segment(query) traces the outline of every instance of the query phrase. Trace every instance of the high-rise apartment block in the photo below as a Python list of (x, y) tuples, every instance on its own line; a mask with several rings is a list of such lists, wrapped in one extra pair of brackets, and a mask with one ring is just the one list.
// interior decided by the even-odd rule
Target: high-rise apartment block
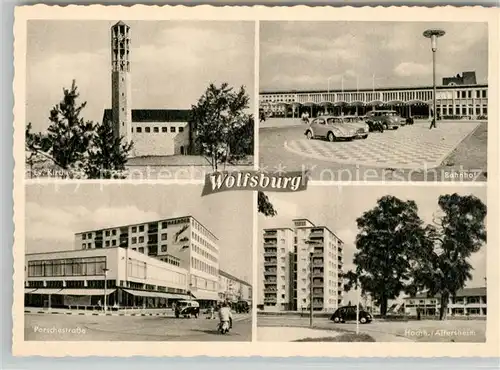
[(309, 309), (312, 295), (312, 310), (329, 312), (334, 311), (342, 302), (342, 285), (343, 243), (328, 227), (315, 225), (307, 219), (294, 219), (292, 228), (276, 228), (263, 230), (263, 239), (264, 267), (263, 271), (264, 309), (269, 311), (302, 310)]
[(192, 216), (182, 217), (95, 230), (91, 230), (75, 234), (75, 249), (88, 249), (112, 247), (118, 247), (127, 248), (176, 266), (186, 269), (189, 273), (189, 289), (198, 299), (218, 301), (219, 257), (218, 238)]

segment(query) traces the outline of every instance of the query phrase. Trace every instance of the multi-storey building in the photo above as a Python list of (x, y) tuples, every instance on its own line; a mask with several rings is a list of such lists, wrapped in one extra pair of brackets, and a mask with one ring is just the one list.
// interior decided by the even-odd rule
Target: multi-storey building
[[(486, 287), (479, 287), (477, 288), (466, 288), (458, 291), (454, 298), (450, 297), (447, 308), (447, 314), (454, 316), (487, 316), (487, 291)], [(420, 310), (421, 315), (430, 316), (439, 315), (439, 311), (441, 306), (440, 301), (440, 295), (430, 296), (426, 293), (422, 293), (415, 296), (405, 298), (405, 313), (411, 315), (417, 315), (417, 310)]]
[(293, 290), (290, 284), (291, 280), (291, 263), (293, 256), (290, 252), (293, 252), (293, 230), (289, 228), (277, 228), (275, 229), (266, 229), (263, 234), (264, 242), (264, 262), (263, 280), (264, 298), (264, 305), (270, 309), (281, 310), (290, 310), (293, 294)]
[(331, 230), (324, 226), (317, 226), (306, 219), (296, 219), (292, 228), (265, 229), (263, 234), (264, 242), (264, 278), (263, 282), (265, 310), (304, 310), (310, 307), (312, 295), (312, 306), (314, 311), (334, 311), (342, 302), (342, 261), (343, 247), (342, 242)]
[(218, 238), (192, 216), (185, 216), (176, 218), (159, 220), (150, 222), (120, 226), (110, 228), (85, 231), (75, 234), (75, 249), (101, 249), (115, 246), (130, 249), (178, 267), (185, 269), (189, 272), (189, 290), (199, 301), (218, 301), (219, 257)]
[(252, 300), (252, 289), (251, 284), (228, 273), (219, 269), (219, 299), (222, 301), (234, 302), (241, 301), (246, 301), (250, 303)]
[[(349, 115), (363, 115), (367, 112), (374, 109), (392, 109), (398, 111), (403, 117), (428, 118), (432, 116), (433, 86), (418, 86), (416, 87), (395, 87), (364, 89), (339, 89), (300, 91), (295, 90), (285, 91), (264, 91), (260, 93), (259, 105), (261, 110), (268, 115), (280, 117), (299, 117), (303, 112), (307, 112), (312, 118), (320, 114)], [(471, 72), (464, 72), (464, 76), (451, 78), (444, 78), (442, 86), (437, 86), (436, 97), (436, 107), (437, 113), (442, 119), (453, 118), (486, 119), (488, 114), (488, 84), (476, 84), (475, 73), (472, 79)]]

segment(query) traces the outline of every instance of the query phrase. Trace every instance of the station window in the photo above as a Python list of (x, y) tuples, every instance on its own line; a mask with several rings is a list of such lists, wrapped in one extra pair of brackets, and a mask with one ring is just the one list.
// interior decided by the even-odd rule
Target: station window
[(173, 125), (171, 128), (170, 126), (170, 131), (171, 133), (175, 133), (176, 131), (176, 129)]
[(145, 127), (145, 131), (146, 133), (150, 133), (151, 129), (150, 131), (150, 127)]
[(162, 127), (162, 133), (167, 133), (168, 131), (167, 127)]
[(137, 127), (136, 130), (137, 133), (141, 133), (142, 132), (142, 128), (141, 127)]
[(140, 236), (138, 240), (139, 243), (144, 243), (144, 237), (142, 236)]
[(178, 130), (179, 133), (183, 132), (184, 128), (183, 127), (179, 127)]
[(159, 127), (154, 127), (153, 130), (156, 134), (157, 133), (159, 132)]

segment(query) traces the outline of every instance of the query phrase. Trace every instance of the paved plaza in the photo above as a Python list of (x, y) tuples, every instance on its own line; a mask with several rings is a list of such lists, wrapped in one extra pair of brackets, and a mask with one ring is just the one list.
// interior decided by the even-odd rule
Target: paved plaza
[(366, 140), (355, 140), (351, 142), (336, 142), (332, 143), (322, 140), (312, 140), (302, 139), (285, 141), (284, 147), (288, 150), (303, 156), (338, 163), (387, 168), (420, 169), (425, 167), (429, 169), (439, 166), (457, 145), (478, 126), (479, 122), (443, 122), (435, 129), (431, 130), (422, 121), (415, 125), (406, 126), (395, 130), (387, 130), (383, 133), (371, 133)]
[(44, 341), (252, 341), (251, 314), (235, 314), (233, 328), (228, 334), (222, 335), (217, 332), (218, 319), (211, 320), (203, 316), (196, 319), (178, 318), (171, 316), (105, 316), (50, 314), (31, 314), (25, 313), (25, 340)]
[(394, 180), (399, 181), (482, 181), (486, 180), (486, 122), (464, 120), (458, 121), (444, 121), (438, 122), (437, 128), (430, 130), (428, 121), (418, 121), (413, 125), (404, 126), (396, 130), (387, 130), (383, 133), (371, 132), (368, 138), (349, 141), (328, 142), (324, 140), (309, 140), (305, 138), (304, 133), (307, 126), (296, 121), (282, 119), (261, 123), (260, 136), (260, 165), (268, 171), (304, 171), (308, 170), (313, 180), (372, 181)]
[[(455, 342), (480, 343), (486, 341), (486, 320), (453, 320), (439, 321), (435, 320), (389, 321), (376, 320), (371, 323), (359, 325), (360, 333), (365, 333), (374, 338), (376, 342)], [(356, 332), (356, 325), (354, 321), (341, 324), (334, 323), (327, 318), (313, 318), (313, 328), (309, 328), (309, 318), (297, 316), (272, 316), (258, 315), (257, 322), (257, 339), (264, 341), (294, 341), (308, 337), (313, 338), (332, 337), (336, 331), (340, 334), (347, 331)], [(282, 337), (278, 334), (286, 327)]]

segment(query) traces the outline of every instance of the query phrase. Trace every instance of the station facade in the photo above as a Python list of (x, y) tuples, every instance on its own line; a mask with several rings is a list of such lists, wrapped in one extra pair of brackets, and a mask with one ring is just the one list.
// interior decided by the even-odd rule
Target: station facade
[[(427, 119), (432, 117), (433, 93), (433, 86), (385, 88), (371, 89), (342, 90), (286, 91), (264, 91), (260, 93), (259, 104), (261, 112), (271, 117), (294, 118), (299, 117), (306, 111), (311, 118), (323, 114), (342, 115), (363, 115), (372, 110), (390, 109), (395, 110), (404, 117), (412, 117), (416, 119)], [(474, 72), (464, 72), (464, 77), (444, 78), (442, 85), (436, 87), (436, 108), (438, 116), (443, 119), (487, 119), (488, 111), (488, 85), (472, 83), (476, 80), (468, 75)]]

